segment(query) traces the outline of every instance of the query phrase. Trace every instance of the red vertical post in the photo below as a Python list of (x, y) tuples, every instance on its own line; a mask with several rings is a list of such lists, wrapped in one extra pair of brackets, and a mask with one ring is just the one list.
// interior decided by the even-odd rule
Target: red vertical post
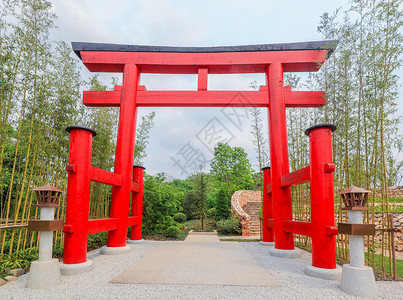
[(142, 240), (142, 227), (143, 205), (143, 183), (144, 167), (140, 166), (133, 166), (133, 180), (138, 186), (138, 192), (132, 192), (132, 199), (131, 216), (134, 216), (138, 217), (138, 223), (131, 227), (131, 235), (130, 240)]
[(107, 247), (122, 247), (126, 246), (129, 210), (130, 208), (130, 200), (132, 176), (132, 169), (135, 143), (136, 123), (136, 115), (137, 111), (136, 98), (139, 76), (140, 72), (138, 66), (134, 64), (125, 64), (123, 72), (122, 97), (121, 97), (117, 143), (116, 150), (114, 172), (123, 176), (123, 185), (120, 187), (113, 187), (110, 212), (110, 217), (119, 219), (118, 229), (108, 232)]
[(275, 249), (290, 250), (294, 249), (293, 234), (282, 230), (282, 220), (292, 220), (292, 214), (291, 195), (290, 188), (281, 188), (281, 176), (289, 173), (288, 148), (286, 121), (286, 110), (284, 98), (283, 73), (283, 68), (281, 63), (271, 63), (266, 70), (269, 93), (269, 110), (268, 108), (269, 122), (270, 156), (271, 160), (271, 178), (272, 190), (273, 212), (274, 225)]
[(87, 245), (88, 227), (89, 209), (90, 191), (91, 173), (92, 139), (96, 132), (88, 128), (80, 126), (73, 126), (65, 128), (70, 134), (69, 163), (65, 169), (69, 172), (68, 181), (66, 207), (66, 217), (64, 229), (65, 234), (64, 251), (64, 255), (63, 260), (64, 264), (75, 264), (87, 262)]
[(336, 255), (335, 234), (337, 234), (337, 228), (335, 228), (334, 205), (334, 195), (333, 172), (335, 168), (332, 159), (332, 133), (337, 127), (330, 124), (321, 124), (309, 128), (304, 132), (309, 135), (310, 143), (310, 162), (311, 182), (310, 186), (311, 200), (311, 222), (314, 229), (312, 236), (312, 266), (319, 268), (332, 269), (336, 269)]
[(271, 193), (272, 192), (268, 193), (268, 188), (271, 182), (271, 176), (270, 167), (262, 168), (263, 174), (263, 201), (262, 210), (263, 208), (262, 215), (263, 218), (262, 223), (263, 223), (262, 238), (263, 242), (274, 242), (274, 232), (272, 227), (268, 228), (269, 219), (272, 226), (273, 214), (273, 210), (272, 197)]

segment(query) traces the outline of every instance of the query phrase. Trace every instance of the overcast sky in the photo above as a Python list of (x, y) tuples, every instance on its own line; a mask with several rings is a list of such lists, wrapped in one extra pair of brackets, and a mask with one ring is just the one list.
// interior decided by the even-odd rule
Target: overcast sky
[[(161, 0), (54, 0), (54, 10), (58, 17), (56, 22), (59, 29), (53, 33), (52, 39), (67, 41), (129, 44), (150, 45), (195, 46), (243, 45), (322, 40), (317, 30), (321, 15), (325, 12), (332, 12), (341, 6), (343, 11), (349, 8), (348, 1), (340, 0), (335, 1), (311, 0), (307, 1), (293, 0), (252, 0), (248, 1), (234, 0), (173, 1)], [(139, 108), (138, 121), (141, 115), (156, 111), (155, 126), (150, 135), (150, 140), (144, 165), (150, 174), (165, 172), (176, 178), (184, 178), (188, 173), (192, 173), (197, 164), (193, 161), (185, 161), (185, 155), (210, 160), (213, 141), (209, 141), (201, 135), (204, 128), (214, 125), (223, 129), (223, 139), (229, 140), (232, 146), (242, 146), (248, 153), (249, 159), (256, 170), (257, 161), (251, 140), (249, 116), (245, 110), (239, 108), (237, 113), (240, 117), (236, 120), (229, 118), (228, 109), (212, 108)], [(140, 81), (150, 90), (195, 90), (197, 86), (197, 75), (158, 75), (142, 74)], [(263, 74), (253, 75), (209, 75), (208, 89), (225, 90), (248, 90), (250, 82), (255, 80), (260, 84), (266, 83)], [(83, 67), (83, 76), (90, 76), (89, 72)], [(267, 121), (267, 110), (262, 109), (264, 119)], [(109, 80), (105, 75), (101, 77), (107, 85)]]

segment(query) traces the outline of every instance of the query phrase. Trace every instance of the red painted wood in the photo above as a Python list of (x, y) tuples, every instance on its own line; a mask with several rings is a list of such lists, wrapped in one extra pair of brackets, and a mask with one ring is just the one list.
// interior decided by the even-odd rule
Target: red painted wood
[(130, 226), (141, 225), (142, 219), (138, 218), (140, 217), (134, 216), (130, 216), (128, 219), (128, 226)]
[(325, 93), (320, 91), (286, 91), (285, 94), (285, 101), (286, 107), (321, 107), (325, 105), (326, 105)]
[(126, 64), (124, 70), (123, 77), (122, 94), (119, 118), (118, 134), (115, 158), (115, 163), (114, 172), (124, 177), (122, 187), (113, 187), (110, 211), (110, 218), (120, 218), (119, 228), (108, 233), (107, 247), (121, 247), (126, 245), (127, 226), (127, 219), (129, 215), (132, 175), (132, 170), (135, 138), (136, 126), (136, 116), (137, 112), (136, 97), (140, 72), (138, 67), (133, 64)]
[(90, 234), (108, 231), (118, 228), (119, 219), (115, 218), (107, 218), (105, 219), (93, 219), (88, 221), (88, 234)]
[(122, 186), (123, 182), (123, 177), (120, 175), (100, 169), (95, 167), (91, 167), (91, 181), (92, 181), (109, 185), (116, 186)]
[(67, 198), (65, 227), (63, 263), (67, 264), (74, 264), (86, 262), (87, 249), (88, 221), (90, 194), (91, 171), (92, 141), (92, 132), (84, 129), (72, 129), (70, 133), (69, 165), (75, 165), (75, 172), (68, 172)]
[(281, 188), (281, 176), (289, 173), (288, 148), (284, 94), (283, 77), (283, 68), (281, 63), (273, 63), (267, 68), (266, 73), (269, 90), (270, 105), (268, 110), (269, 122), (270, 153), (271, 163), (271, 177), (274, 225), (275, 247), (277, 249), (290, 250), (294, 248), (293, 234), (282, 231), (282, 220), (292, 220), (292, 216), (291, 195), (290, 188)]
[(281, 186), (282, 188), (289, 187), (306, 183), (310, 181), (310, 166), (307, 166), (307, 167), (297, 170), (291, 173), (285, 175), (281, 177)]
[(83, 94), (83, 101), (84, 105), (91, 107), (118, 107), (120, 106), (121, 94), (121, 90), (118, 90), (114, 91), (84, 91)]
[(264, 168), (263, 171), (263, 185), (262, 214), (263, 219), (262, 238), (263, 242), (274, 242), (274, 234), (273, 227), (269, 227), (267, 222), (269, 219), (273, 219), (273, 206), (272, 197), (271, 193), (268, 192), (267, 188), (270, 184), (271, 180), (271, 177), (270, 168)]
[(271, 217), (270, 219), (267, 219), (266, 222), (267, 222), (266, 225), (267, 227), (273, 229), (274, 227), (274, 221)]
[(197, 74), (200, 66), (208, 68), (210, 74), (251, 73), (264, 73), (268, 65), (274, 63), (283, 63), (285, 72), (309, 72), (317, 71), (322, 63), (326, 60), (328, 50), (304, 50), (302, 51), (287, 51), (233, 52), (211, 53), (177, 53), (155, 52), (133, 52), (81, 51), (80, 54), (83, 62), (91, 72), (117, 72), (121, 73), (125, 64), (135, 64), (139, 66), (142, 73), (158, 73), (181, 74)]
[(141, 187), (140, 186), (137, 182), (132, 182), (131, 185), (131, 191), (134, 192), (139, 192)]
[(272, 185), (270, 182), (268, 185), (267, 183), (266, 190), (267, 194), (271, 194), (272, 192)]
[(332, 131), (330, 127), (320, 127), (310, 131), (309, 135), (310, 143), (310, 150), (311, 182), (310, 186), (311, 200), (311, 219), (312, 225), (315, 229), (312, 235), (312, 265), (319, 268), (332, 269), (336, 268), (336, 247), (334, 235), (328, 235), (329, 231), (328, 227), (335, 227), (333, 173), (325, 173), (325, 164), (332, 164)]
[[(267, 90), (253, 91), (144, 91), (139, 90), (137, 96), (137, 103), (138, 107), (224, 107), (229, 105), (232, 107), (267, 107), (269, 100)], [(323, 97), (323, 92), (316, 92), (304, 91), (300, 92), (294, 91), (285, 91), (285, 103), (286, 107), (318, 107), (322, 106), (326, 103)], [(119, 107), (120, 103), (121, 91), (84, 91), (83, 98), (83, 102), (86, 106), (93, 107)]]
[(207, 90), (208, 78), (208, 69), (206, 68), (199, 68), (198, 71), (198, 91), (205, 91)]
[[(338, 227), (334, 226), (329, 226), (325, 227), (326, 236), (327, 235), (336, 235), (340, 232), (338, 232)], [(370, 225), (372, 225), (371, 223)]]
[(133, 169), (133, 180), (135, 184), (139, 187), (137, 191), (132, 191), (132, 197), (131, 216), (136, 217), (138, 221), (132, 225), (131, 230), (131, 240), (142, 240), (142, 227), (143, 205), (143, 174), (144, 170), (142, 167), (134, 166)]
[(285, 220), (287, 221), (282, 221), (282, 224), (283, 230), (292, 233), (305, 235), (312, 236), (314, 229), (311, 223), (309, 222), (305, 222), (297, 221)]

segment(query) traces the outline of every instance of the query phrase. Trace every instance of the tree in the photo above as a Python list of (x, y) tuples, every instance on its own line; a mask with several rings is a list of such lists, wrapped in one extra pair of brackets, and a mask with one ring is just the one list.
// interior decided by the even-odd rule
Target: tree
[(237, 190), (246, 189), (250, 189), (254, 187), (253, 174), (252, 168), (246, 153), (245, 150), (239, 147), (232, 147), (225, 143), (219, 143), (214, 149), (214, 156), (210, 163), (211, 170), (211, 174), (215, 180), (216, 186), (220, 187), (221, 183), (224, 184), (228, 198)]
[[(261, 176), (261, 169), (269, 164), (268, 140), (263, 131), (262, 116), (261, 109), (256, 107), (250, 108), (251, 117), (252, 115), (251, 133), (253, 137), (252, 142), (255, 147), (254, 148), (258, 155), (258, 161), (259, 173)], [(250, 83), (250, 87), (255, 90), (258, 88), (256, 83), (258, 82), (254, 81)]]
[(153, 128), (154, 124), (155, 112), (152, 112), (147, 115), (141, 117), (141, 121), (138, 126), (136, 133), (136, 138), (134, 156), (134, 163), (140, 165), (143, 163), (143, 158), (147, 157), (146, 148), (149, 141), (149, 133), (152, 128)]
[(217, 221), (230, 218), (231, 214), (230, 200), (229, 199), (226, 189), (223, 187), (221, 187), (218, 192), (217, 194), (216, 203), (215, 220)]

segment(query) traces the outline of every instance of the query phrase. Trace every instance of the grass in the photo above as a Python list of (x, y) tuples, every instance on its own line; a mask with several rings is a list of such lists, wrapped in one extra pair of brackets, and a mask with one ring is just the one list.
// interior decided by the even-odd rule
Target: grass
[[(374, 258), (374, 262), (372, 266), (374, 270), (375, 276), (377, 280), (391, 280), (393, 276), (389, 273), (390, 267), (389, 258), (387, 257), (384, 258), (385, 265), (385, 269), (383, 272), (382, 267), (382, 255), (376, 254), (375, 254)], [(403, 280), (403, 260), (400, 260), (396, 259), (396, 269), (397, 279), (399, 280)], [(393, 263), (392, 265), (392, 270), (393, 268)]]
[(262, 240), (260, 239), (241, 239), (232, 238), (228, 239), (220, 239), (220, 241), (225, 242), (229, 241), (234, 242), (232, 241), (239, 242), (258, 242)]

